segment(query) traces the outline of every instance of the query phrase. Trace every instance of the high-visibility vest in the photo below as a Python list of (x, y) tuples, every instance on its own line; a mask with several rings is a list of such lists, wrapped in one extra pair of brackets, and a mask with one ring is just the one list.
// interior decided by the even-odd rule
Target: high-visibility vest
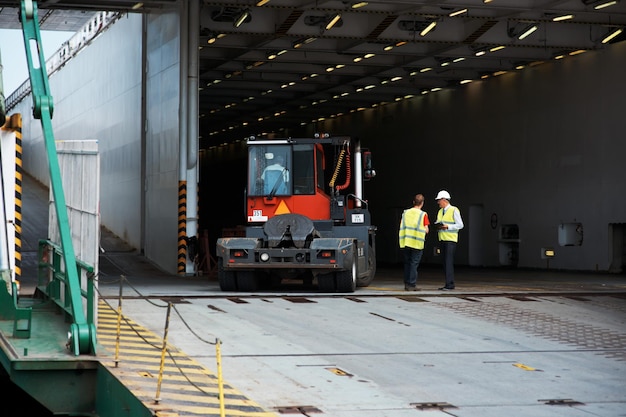
[(425, 212), (417, 208), (413, 207), (404, 211), (402, 217), (399, 232), (399, 242), (400, 248), (410, 247), (416, 249), (423, 249), (426, 236), (426, 230), (423, 225), (424, 221)]
[[(457, 207), (449, 205), (444, 214), (444, 209), (440, 209), (437, 216), (437, 222), (449, 225), (455, 224), (454, 215), (454, 211), (459, 209)], [(439, 229), (438, 233), (438, 237), (439, 241), (449, 241), (458, 242), (458, 230)]]

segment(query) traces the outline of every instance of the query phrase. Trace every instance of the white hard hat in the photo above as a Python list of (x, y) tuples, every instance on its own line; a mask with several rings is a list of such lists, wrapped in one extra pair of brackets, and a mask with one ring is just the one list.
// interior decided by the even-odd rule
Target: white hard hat
[(436, 200), (443, 199), (450, 200), (451, 198), (450, 194), (446, 191), (445, 190), (441, 190), (437, 195)]

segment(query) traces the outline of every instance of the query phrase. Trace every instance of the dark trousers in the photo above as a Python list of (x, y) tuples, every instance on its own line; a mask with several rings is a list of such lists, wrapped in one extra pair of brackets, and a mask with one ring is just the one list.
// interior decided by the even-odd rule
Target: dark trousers
[(454, 259), (456, 248), (456, 242), (448, 241), (441, 241), (440, 243), (443, 260), (443, 266), (445, 277), (445, 288), (455, 288), (454, 275)]
[(410, 287), (415, 287), (416, 285), (418, 275), (417, 270), (422, 256), (423, 250), (416, 249), (408, 247), (403, 248), (405, 262), (404, 263), (404, 280), (405, 286)]

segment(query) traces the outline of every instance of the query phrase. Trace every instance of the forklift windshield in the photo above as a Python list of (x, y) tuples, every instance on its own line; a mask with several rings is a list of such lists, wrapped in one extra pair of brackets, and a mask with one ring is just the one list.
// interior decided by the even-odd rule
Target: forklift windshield
[(315, 193), (314, 168), (314, 154), (312, 145), (272, 145), (263, 144), (249, 147), (249, 162), (248, 195), (253, 196), (290, 196), (295, 194), (306, 195), (311, 195)]
[(260, 145), (249, 147), (249, 195), (261, 195), (265, 196), (284, 195), (291, 195), (291, 147), (287, 145)]

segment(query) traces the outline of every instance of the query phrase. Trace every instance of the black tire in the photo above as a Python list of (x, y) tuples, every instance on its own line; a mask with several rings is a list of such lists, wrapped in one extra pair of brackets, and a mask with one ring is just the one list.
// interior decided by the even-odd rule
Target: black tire
[(376, 271), (376, 258), (374, 250), (370, 244), (369, 248), (368, 269), (368, 274), (364, 277), (358, 278), (357, 283), (357, 287), (366, 287), (370, 285), (374, 278)]
[(336, 290), (335, 273), (327, 273), (325, 274), (318, 274), (317, 278), (319, 291), (321, 292), (328, 293), (335, 292)]
[(223, 259), (218, 257), (218, 280), (220, 287), (221, 291), (237, 291), (237, 284), (236, 280), (235, 273), (230, 271), (225, 271), (223, 267)]
[(347, 293), (351, 293), (356, 290), (357, 274), (357, 265), (356, 252), (353, 258), (351, 268), (348, 270), (336, 272), (336, 288), (337, 292)]
[(259, 277), (255, 271), (241, 271), (237, 273), (236, 281), (237, 279), (237, 286), (239, 291), (252, 292), (256, 292), (259, 288)]

